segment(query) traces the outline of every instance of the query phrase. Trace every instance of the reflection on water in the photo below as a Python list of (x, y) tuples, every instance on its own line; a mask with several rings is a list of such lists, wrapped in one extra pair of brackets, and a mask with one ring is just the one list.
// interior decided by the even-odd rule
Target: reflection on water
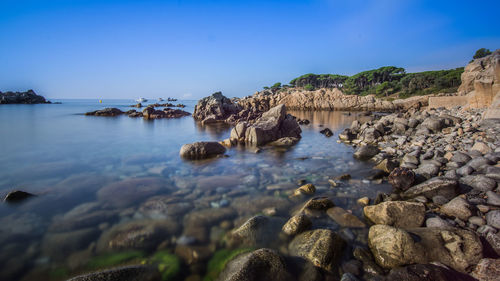
[(357, 112), (351, 112), (329, 111), (289, 111), (289, 113), (295, 116), (300, 119), (306, 119), (310, 121), (314, 126), (323, 125), (329, 128), (333, 131), (339, 130), (349, 126), (352, 122), (352, 121), (357, 119), (361, 121), (366, 121), (369, 117), (363, 113)]
[(207, 134), (211, 136), (216, 139), (221, 140), (225, 137), (227, 136), (227, 131), (231, 129), (231, 126), (227, 124), (223, 123), (217, 123), (206, 125), (202, 125), (202, 123), (197, 121), (193, 121), (195, 125), (198, 132), (200, 133)]
[[(297, 145), (290, 149), (263, 147), (259, 153), (240, 147), (227, 150), (227, 157), (193, 162), (180, 160), (179, 149), (185, 143), (206, 140), (221, 140), (229, 137), (230, 127), (226, 125), (202, 126), (189, 117), (179, 119), (146, 121), (127, 117), (107, 118), (90, 117), (76, 114), (112, 105), (126, 111), (129, 101), (114, 101), (104, 105), (83, 101), (65, 101), (63, 105), (0, 106), (0, 130), (7, 133), (0, 135), (0, 147), (6, 148), (0, 155), (0, 192), (2, 196), (12, 189), (20, 189), (40, 195), (21, 204), (0, 206), (0, 262), (4, 265), (0, 270), (0, 280), (61, 280), (96, 268), (96, 258), (106, 254), (136, 249), (146, 258), (161, 249), (175, 253), (184, 265), (188, 266), (182, 276), (206, 274), (206, 264), (217, 250), (239, 246), (230, 243), (224, 237), (226, 233), (256, 214), (272, 214), (278, 222), (286, 221), (298, 206), (308, 198), (289, 199), (289, 194), (303, 182), (316, 184), (316, 195), (329, 196), (335, 203), (361, 218), (361, 209), (355, 200), (364, 196), (374, 197), (378, 191), (387, 191), (388, 185), (363, 180), (372, 173), (371, 165), (353, 160), (351, 147), (336, 142), (336, 136), (328, 138), (319, 133), (320, 125), (331, 128), (336, 135), (360, 115), (338, 112), (290, 112), (299, 118), (311, 120), (311, 125), (302, 126), (303, 136)], [(349, 243), (365, 244), (366, 229), (351, 229)], [(346, 230), (327, 217), (315, 219), (315, 224), (341, 231)], [(348, 172), (353, 178), (332, 187), (329, 180)], [(270, 236), (264, 243), (281, 250), (279, 246), (286, 242)], [(183, 101), (191, 111), (195, 102)], [(196, 249), (196, 258), (190, 253)]]

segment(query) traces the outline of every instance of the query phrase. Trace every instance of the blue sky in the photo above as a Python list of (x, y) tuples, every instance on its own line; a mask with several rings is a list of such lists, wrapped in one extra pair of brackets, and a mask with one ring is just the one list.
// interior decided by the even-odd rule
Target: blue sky
[(478, 48), (500, 49), (500, 22), (496, 15), (500, 8), (500, 1), (422, 1), (362, 0), (262, 1), (258, 0), (248, 1), (112, 1), (56, 0), (52, 1), (0, 0), (0, 91), (33, 89), (48, 98), (101, 98), (172, 97), (197, 99), (220, 89), (226, 96), (245, 96), (276, 82), (288, 83), (293, 78), (306, 73), (336, 73), (350, 75), (365, 70), (390, 65), (405, 67), (409, 72), (452, 68), (464, 66)]

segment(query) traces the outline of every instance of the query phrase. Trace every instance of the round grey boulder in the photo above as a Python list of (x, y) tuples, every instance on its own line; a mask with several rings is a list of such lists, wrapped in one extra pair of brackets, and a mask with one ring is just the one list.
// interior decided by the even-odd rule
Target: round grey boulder
[(189, 159), (202, 159), (212, 157), (221, 154), (225, 153), (226, 149), (220, 143), (216, 142), (194, 142), (196, 143), (186, 144), (181, 147), (180, 154), (181, 157)]

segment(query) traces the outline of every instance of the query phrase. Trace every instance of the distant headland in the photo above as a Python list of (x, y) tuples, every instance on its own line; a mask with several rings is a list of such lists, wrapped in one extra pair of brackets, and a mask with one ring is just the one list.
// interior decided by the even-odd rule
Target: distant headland
[(46, 100), (43, 96), (37, 95), (32, 89), (29, 90), (25, 92), (10, 92), (12, 91), (4, 92), (0, 92), (0, 104), (50, 104), (51, 102)]

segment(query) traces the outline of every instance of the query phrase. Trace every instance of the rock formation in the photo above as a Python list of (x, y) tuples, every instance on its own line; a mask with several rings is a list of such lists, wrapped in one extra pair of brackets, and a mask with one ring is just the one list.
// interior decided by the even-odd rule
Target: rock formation
[(50, 101), (46, 101), (44, 97), (36, 94), (33, 90), (29, 90), (25, 92), (6, 92), (4, 93), (0, 92), (0, 104), (38, 104), (51, 103)]
[(374, 110), (375, 111), (392, 111), (396, 109), (395, 105), (391, 102), (377, 99), (372, 95), (365, 96), (351, 95), (346, 95), (336, 88), (330, 89), (321, 89), (314, 91), (309, 91), (301, 89), (291, 88), (279, 90), (275, 93), (270, 90), (255, 93), (254, 95), (240, 100), (238, 103), (244, 108), (256, 108), (261, 111), (267, 110), (279, 104), (284, 104), (288, 109), (301, 110), (341, 110), (364, 111)]
[(234, 103), (228, 98), (224, 96), (221, 92), (216, 92), (209, 96), (199, 100), (194, 110), (193, 117), (196, 120), (201, 121), (206, 124), (211, 123), (219, 122), (223, 122), (233, 114), (237, 114), (241, 111), (241, 107)]
[(458, 90), (457, 96), (431, 98), (429, 106), (436, 108), (441, 106), (450, 107), (459, 105), (471, 108), (488, 108), (483, 117), (486, 119), (493, 118), (500, 118), (500, 48), (490, 55), (474, 60), (467, 65), (461, 77), (462, 82)]
[(262, 116), (256, 120), (254, 124), (250, 124), (246, 122), (239, 122), (231, 132), (231, 141), (255, 145), (259, 146), (277, 140), (281, 138), (290, 137), (300, 138), (301, 131), (300, 127), (294, 117), (286, 113), (286, 109), (284, 105), (279, 105), (272, 108), (268, 111), (262, 114)]

